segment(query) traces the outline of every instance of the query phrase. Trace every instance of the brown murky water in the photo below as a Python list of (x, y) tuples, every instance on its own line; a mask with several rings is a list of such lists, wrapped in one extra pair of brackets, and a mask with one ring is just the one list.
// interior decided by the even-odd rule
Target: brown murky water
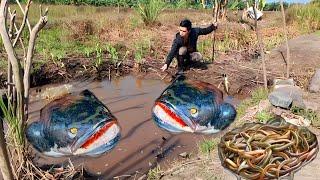
[[(97, 158), (79, 157), (72, 157), (71, 160), (75, 165), (82, 164), (88, 172), (98, 175), (104, 179), (111, 179), (114, 177), (128, 178), (139, 177), (147, 173), (149, 169), (154, 167), (159, 163), (163, 168), (169, 162), (179, 158), (179, 154), (185, 152), (191, 153), (198, 150), (197, 143), (206, 138), (214, 137), (216, 135), (208, 136), (197, 134), (182, 134), (176, 135), (168, 133), (158, 128), (151, 118), (151, 110), (155, 99), (158, 97), (168, 84), (158, 80), (142, 80), (131, 76), (127, 76), (111, 82), (107, 81), (95, 82), (80, 82), (69, 85), (59, 85), (34, 89), (31, 95), (30, 116), (31, 120), (36, 120), (39, 118), (40, 110), (48, 101), (42, 100), (42, 98), (49, 98), (66, 90), (66, 87), (73, 91), (79, 91), (88, 89), (94, 93), (111, 111), (117, 118), (121, 126), (121, 139), (117, 146), (111, 151)], [(42, 164), (60, 163), (67, 159), (59, 158), (50, 158), (39, 155), (37, 161)]]

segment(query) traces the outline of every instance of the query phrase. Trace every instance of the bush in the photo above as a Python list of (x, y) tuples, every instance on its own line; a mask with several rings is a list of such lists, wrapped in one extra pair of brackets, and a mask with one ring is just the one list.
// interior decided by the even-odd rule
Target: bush
[(136, 10), (141, 17), (143, 21), (146, 25), (150, 25), (155, 23), (162, 10), (165, 8), (165, 4), (164, 1), (160, 0), (140, 0), (136, 9)]

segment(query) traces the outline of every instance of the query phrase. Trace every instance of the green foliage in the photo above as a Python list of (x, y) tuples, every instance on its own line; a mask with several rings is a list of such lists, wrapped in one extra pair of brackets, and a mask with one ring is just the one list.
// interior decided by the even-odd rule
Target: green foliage
[(119, 60), (120, 62), (119, 55), (117, 49), (110, 44), (107, 45), (107, 50), (110, 56), (109, 57), (111, 61), (112, 62), (116, 65)]
[(52, 4), (56, 4), (73, 5), (86, 5), (103, 6), (119, 6), (117, 5), (123, 6), (127, 6), (131, 7), (135, 5), (137, 1), (138, 0), (36, 0), (35, 2)]
[(252, 103), (256, 105), (262, 100), (267, 99), (269, 91), (268, 93), (268, 90), (267, 90), (263, 88), (259, 88), (257, 89), (254, 91), (253, 90), (251, 97), (252, 95), (251, 99)]
[(258, 8), (261, 10), (263, 10), (266, 4), (266, 0), (259, 0), (258, 4)]
[(238, 6), (240, 2), (238, 1), (233, 1), (232, 5), (231, 3), (230, 6), (229, 5), (228, 9), (233, 10), (239, 9), (238, 8)]
[(161, 178), (162, 174), (162, 173), (161, 169), (159, 165), (158, 165), (154, 168), (149, 170), (148, 173), (147, 179), (150, 180), (157, 180)]
[(273, 118), (273, 115), (268, 112), (264, 110), (262, 111), (257, 113), (255, 117), (260, 123), (264, 123), (264, 124), (268, 121)]
[(138, 2), (138, 5), (136, 9), (137, 13), (139, 14), (143, 21), (146, 25), (150, 25), (156, 22), (157, 19), (161, 12), (165, 7), (165, 4), (163, 0), (142, 0)]
[[(266, 3), (264, 9), (264, 11), (280, 11), (281, 9), (280, 2), (273, 2), (271, 3)], [(286, 2), (283, 2), (283, 6), (285, 10), (286, 9), (289, 7), (289, 4)]]
[(51, 29), (45, 30), (45, 32), (42, 31), (39, 36), (38, 41), (36, 45), (36, 52), (40, 53), (46, 60), (53, 60), (54, 64), (55, 63), (63, 58), (66, 57), (67, 51), (71, 47), (71, 43), (68, 42), (62, 38), (66, 36), (66, 32), (62, 30), (59, 28), (54, 28), (56, 29)]
[(320, 4), (319, 2), (316, 2), (305, 5), (296, 5), (290, 6), (290, 7), (287, 11), (287, 20), (292, 23), (297, 23), (302, 31), (313, 32), (317, 30), (320, 30)]
[(100, 44), (98, 43), (97, 42), (95, 49), (95, 58), (94, 65), (97, 69), (102, 65), (103, 61), (102, 57), (103, 55), (103, 50)]
[(263, 100), (267, 99), (268, 95), (268, 90), (266, 90), (263, 88), (259, 88), (252, 92), (251, 97), (250, 99), (247, 99), (241, 102), (239, 106), (237, 108), (237, 119), (238, 119), (244, 116), (248, 108), (259, 104), (261, 100)]
[(211, 62), (212, 51), (213, 41), (210, 39), (206, 39), (198, 43), (198, 50), (203, 56), (203, 60), (210, 60)]
[(135, 45), (136, 49), (134, 54), (134, 58), (137, 63), (143, 63), (142, 60), (151, 50), (151, 40), (149, 38), (145, 38), (140, 41), (136, 42)]
[(217, 146), (219, 142), (219, 139), (217, 138), (213, 138), (215, 139), (208, 139), (201, 142), (199, 146), (199, 150), (201, 153), (208, 154), (214, 150)]
[(311, 123), (313, 126), (320, 127), (320, 115), (316, 112), (310, 109), (303, 109), (296, 107), (292, 107), (291, 110), (294, 114), (301, 116), (311, 121)]
[(16, 112), (13, 105), (9, 101), (6, 107), (6, 104), (2, 98), (1, 96), (0, 98), (0, 112), (1, 110), (3, 114), (3, 118), (8, 125), (9, 129), (8, 130), (9, 137), (14, 139), (13, 140), (18, 144), (16, 145), (23, 145), (25, 141), (24, 135), (25, 129), (24, 125), (23, 127), (22, 124), (21, 119), (20, 119), (16, 116)]

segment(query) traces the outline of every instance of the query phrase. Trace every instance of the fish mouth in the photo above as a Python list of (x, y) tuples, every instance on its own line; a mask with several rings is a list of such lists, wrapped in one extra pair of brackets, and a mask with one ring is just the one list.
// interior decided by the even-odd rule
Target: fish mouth
[(179, 113), (174, 106), (169, 103), (161, 101), (157, 101), (154, 106), (153, 109), (153, 115), (154, 119), (156, 122), (160, 127), (172, 132), (184, 132), (182, 131), (190, 132), (194, 132), (197, 128), (197, 124), (194, 122), (189, 118), (182, 113)]
[(110, 150), (116, 145), (120, 138), (120, 127), (117, 122), (116, 120), (104, 120), (100, 122), (93, 128), (93, 130), (86, 133), (72, 146), (72, 153), (75, 155), (79, 155), (83, 154), (91, 156), (95, 156), (103, 153)]

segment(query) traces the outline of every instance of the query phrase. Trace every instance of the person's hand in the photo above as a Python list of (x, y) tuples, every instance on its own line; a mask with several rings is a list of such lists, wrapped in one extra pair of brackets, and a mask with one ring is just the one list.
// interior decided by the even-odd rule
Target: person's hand
[(167, 64), (164, 64), (161, 68), (162, 71), (164, 71), (168, 68)]

